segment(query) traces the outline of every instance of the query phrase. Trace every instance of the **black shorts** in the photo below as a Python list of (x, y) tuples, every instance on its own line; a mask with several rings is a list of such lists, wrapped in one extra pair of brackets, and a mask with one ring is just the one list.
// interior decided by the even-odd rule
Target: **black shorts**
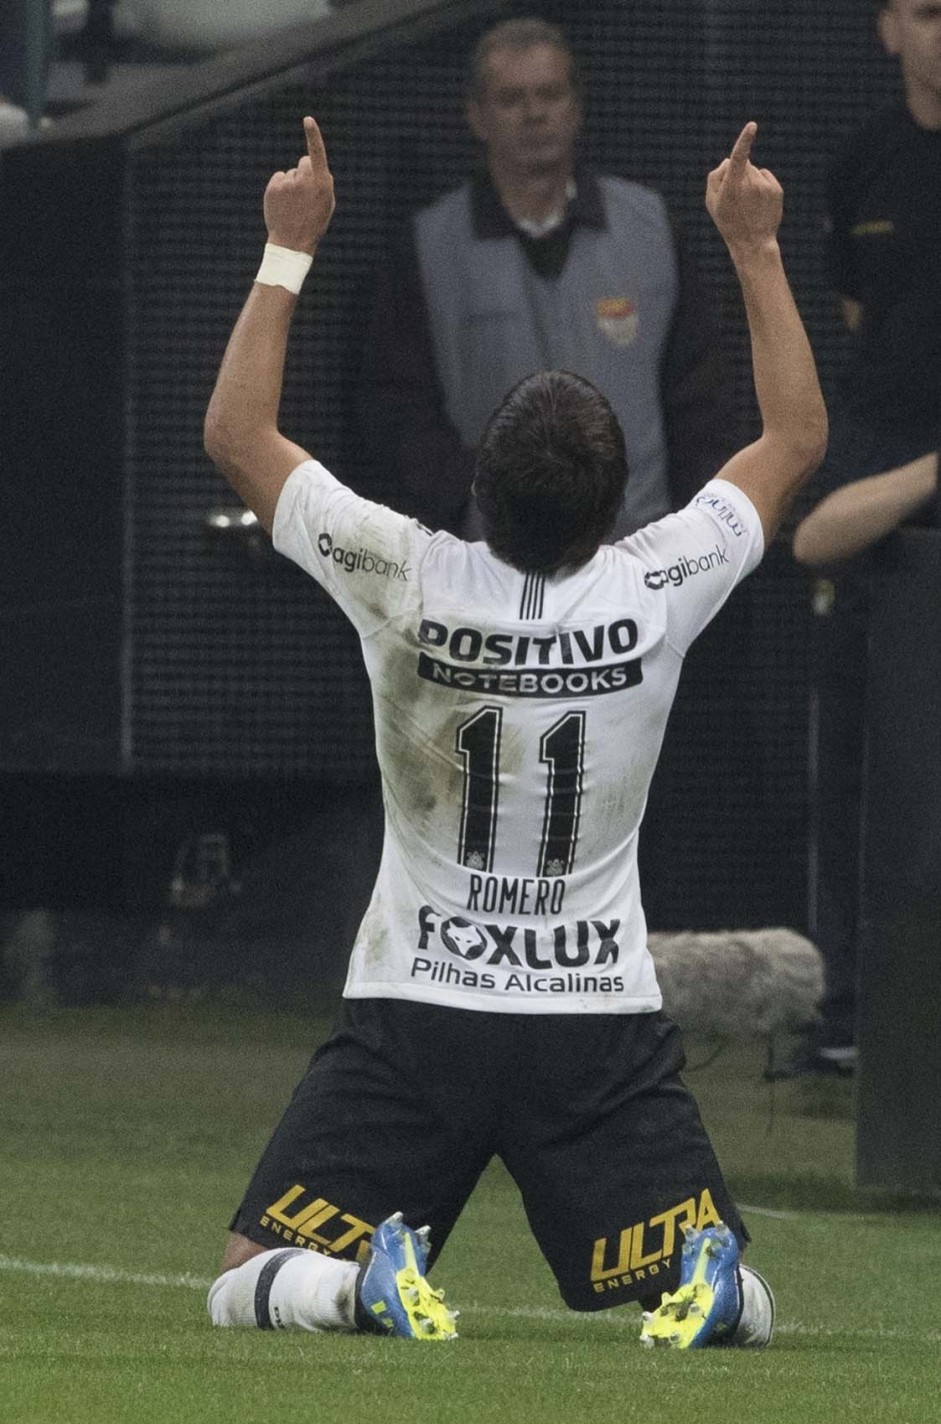
[(267, 1248), (287, 1244), (361, 1260), (375, 1225), (396, 1210), (414, 1227), (429, 1224), (435, 1259), (483, 1170), (494, 1154), (502, 1159), (520, 1189), (528, 1220), (568, 1307), (586, 1311), (654, 1297), (677, 1286), (683, 1224), (703, 1226), (724, 1219), (743, 1245), (749, 1239), (723, 1180), (694, 1100), (679, 1076), (685, 1061), (679, 1030), (665, 1015), (518, 1015), (460, 1010), (396, 1000), (348, 1000), (337, 1033), (316, 1052), (260, 1162), (231, 1228)]

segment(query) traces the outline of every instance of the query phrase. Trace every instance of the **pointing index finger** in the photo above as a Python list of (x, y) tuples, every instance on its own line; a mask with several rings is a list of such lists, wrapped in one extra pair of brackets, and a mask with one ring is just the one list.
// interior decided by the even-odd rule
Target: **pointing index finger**
[(753, 141), (757, 132), (757, 125), (753, 120), (745, 125), (736, 141), (730, 155), (730, 166), (734, 169), (741, 169), (748, 163)]
[(325, 148), (319, 128), (314, 118), (310, 116), (306, 116), (303, 121), (305, 135), (308, 153), (314, 170), (323, 170), (327, 168), (327, 160)]

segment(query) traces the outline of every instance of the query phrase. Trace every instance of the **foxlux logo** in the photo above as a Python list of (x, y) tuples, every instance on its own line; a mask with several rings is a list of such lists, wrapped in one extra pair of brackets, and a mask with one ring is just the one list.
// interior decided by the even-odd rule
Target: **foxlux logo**
[(393, 561), (383, 559), (366, 549), (350, 550), (334, 544), (331, 535), (327, 532), (322, 532), (318, 539), (318, 547), (322, 556), (340, 565), (348, 572), (359, 571), (387, 578), (408, 581), (411, 570), (407, 564), (399, 564)]
[(649, 589), (658, 590), (664, 588), (668, 582), (678, 588), (689, 578), (729, 562), (728, 554), (717, 544), (714, 550), (693, 560), (681, 555), (677, 561), (667, 568), (648, 572), (643, 579), (645, 584)]

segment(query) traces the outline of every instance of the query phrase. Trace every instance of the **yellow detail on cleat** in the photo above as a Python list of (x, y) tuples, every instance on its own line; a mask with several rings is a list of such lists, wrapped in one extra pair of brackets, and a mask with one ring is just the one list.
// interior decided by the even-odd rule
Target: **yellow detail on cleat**
[(405, 1238), (406, 1265), (395, 1276), (401, 1300), (416, 1339), (456, 1339), (455, 1316), (444, 1306), (444, 1291), (434, 1290), (420, 1274), (411, 1239)]
[(717, 1253), (714, 1244), (708, 1240), (703, 1243), (690, 1281), (671, 1295), (664, 1294), (660, 1305), (653, 1313), (644, 1313), (644, 1325), (640, 1339), (644, 1346), (664, 1346), (681, 1349), (689, 1348), (701, 1329), (703, 1320), (712, 1310), (714, 1299), (714, 1288), (705, 1281), (708, 1260)]
[(703, 1319), (712, 1308), (714, 1293), (711, 1287), (703, 1283), (695, 1284), (689, 1283), (671, 1295), (664, 1295), (661, 1305), (645, 1323), (641, 1335), (641, 1343), (645, 1345), (669, 1346), (682, 1349), (689, 1347), (701, 1330)]

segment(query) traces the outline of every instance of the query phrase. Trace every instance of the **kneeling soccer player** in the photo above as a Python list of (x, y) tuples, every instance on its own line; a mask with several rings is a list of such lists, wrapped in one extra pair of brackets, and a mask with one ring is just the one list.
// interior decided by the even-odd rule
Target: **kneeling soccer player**
[(612, 545), (605, 544), (628, 479), (622, 433), (608, 404), (586, 380), (558, 371), (523, 378), (492, 417), (477, 457), (476, 491), (487, 542), (468, 544), (358, 497), (278, 430), (277, 417), (290, 321), (303, 278), (333, 213), (333, 187), (318, 126), (306, 118), (307, 155), (270, 180), (263, 202), (270, 244), (231, 338), (206, 418), (206, 449), (283, 551), (333, 595), (358, 630), (372, 688), (387, 824), (380, 872), (352, 954), (340, 1028), (314, 1056), (266, 1150), (236, 1216), (209, 1306), (215, 1324), (371, 1331), (430, 1340), (454, 1337), (454, 1315), (425, 1278), (488, 1160), (499, 1154), (520, 1188), (531, 1227), (570, 1308), (587, 1312), (636, 1300), (646, 1307), (641, 1341), (679, 1348), (768, 1343), (774, 1304), (766, 1282), (740, 1260), (748, 1235), (721, 1175), (694, 1101), (680, 1078), (684, 1060), (678, 1029), (662, 1012), (637, 882), (637, 833), (686, 648), (760, 559), (794, 493), (823, 457), (827, 421), (809, 345), (787, 283), (777, 242), (783, 194), (772, 174), (751, 165), (752, 123), (708, 180), (706, 202), (738, 273), (748, 317), (762, 430), (687, 507)]

